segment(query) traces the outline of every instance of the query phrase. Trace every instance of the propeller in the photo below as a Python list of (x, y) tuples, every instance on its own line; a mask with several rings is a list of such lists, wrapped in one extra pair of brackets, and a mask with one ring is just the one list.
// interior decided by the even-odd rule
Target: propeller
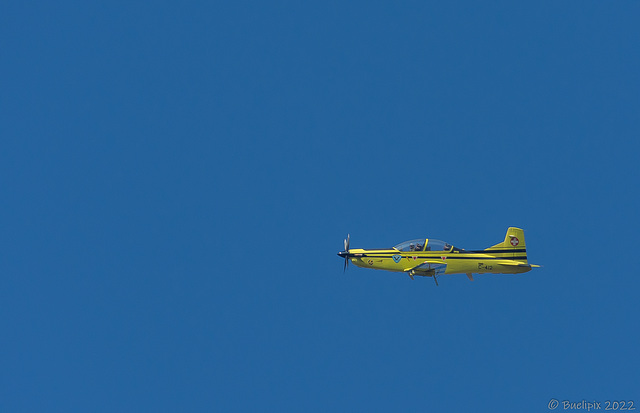
[(338, 253), (339, 256), (344, 257), (345, 261), (343, 271), (344, 273), (348, 267), (349, 261), (349, 251), (350, 239), (350, 235), (349, 233), (347, 237), (344, 241), (344, 251)]

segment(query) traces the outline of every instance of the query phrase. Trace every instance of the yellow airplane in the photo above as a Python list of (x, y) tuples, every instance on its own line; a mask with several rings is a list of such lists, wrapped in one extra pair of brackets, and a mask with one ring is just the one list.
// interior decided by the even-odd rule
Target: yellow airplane
[(519, 228), (509, 227), (503, 242), (483, 250), (466, 250), (455, 247), (443, 241), (432, 239), (417, 239), (401, 243), (390, 249), (349, 249), (350, 235), (344, 241), (344, 251), (338, 252), (339, 256), (345, 259), (345, 271), (348, 266), (349, 261), (359, 267), (407, 273), (412, 280), (416, 276), (432, 276), (437, 286), (437, 277), (443, 274), (465, 274), (473, 282), (473, 274), (492, 273), (515, 274), (527, 272), (540, 265), (528, 264), (523, 230)]

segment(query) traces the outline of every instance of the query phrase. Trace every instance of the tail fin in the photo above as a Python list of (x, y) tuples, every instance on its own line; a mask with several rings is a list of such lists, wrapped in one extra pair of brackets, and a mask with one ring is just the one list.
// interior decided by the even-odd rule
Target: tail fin
[(495, 245), (486, 249), (486, 251), (497, 252), (501, 252), (505, 253), (505, 258), (513, 259), (526, 264), (527, 263), (526, 252), (526, 248), (524, 232), (521, 228), (509, 227), (503, 242)]

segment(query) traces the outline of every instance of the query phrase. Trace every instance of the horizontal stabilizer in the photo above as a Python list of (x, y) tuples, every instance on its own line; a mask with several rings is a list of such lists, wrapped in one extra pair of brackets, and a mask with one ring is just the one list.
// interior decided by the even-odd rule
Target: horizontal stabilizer
[(505, 266), (526, 267), (525, 268), (539, 267), (541, 266), (537, 265), (528, 264), (516, 261), (510, 261), (512, 260), (506, 261), (507, 260), (503, 261), (497, 261), (496, 264), (497, 264)]

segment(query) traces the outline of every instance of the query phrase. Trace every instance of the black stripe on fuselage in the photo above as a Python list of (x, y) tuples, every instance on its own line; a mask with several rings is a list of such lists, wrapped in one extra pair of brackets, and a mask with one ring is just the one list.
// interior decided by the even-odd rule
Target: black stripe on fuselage
[(525, 253), (527, 249), (516, 249), (504, 248), (506, 249), (502, 249), (480, 250), (472, 250), (468, 251), (464, 250), (460, 253), (481, 253), (485, 254), (500, 253)]
[[(450, 256), (445, 256), (446, 260), (455, 259), (463, 259), (484, 260), (527, 260), (527, 256), (525, 255), (526, 256), (506, 257), (497, 257), (493, 256), (483, 257), (470, 257)], [(441, 257), (436, 257), (439, 258)]]
[[(421, 256), (426, 253), (434, 256), (438, 256), (443, 255), (448, 257), (452, 257), (458, 255), (466, 255), (471, 254), (484, 255), (507, 254), (526, 253), (526, 249), (518, 249), (484, 250), (460, 250), (459, 252), (443, 251), (391, 251), (388, 249), (366, 249), (363, 254), (367, 254), (371, 252), (375, 254), (407, 255), (417, 255)], [(378, 251), (385, 251), (383, 252), (376, 252)]]
[[(526, 249), (503, 248), (505, 249), (478, 250), (459, 250), (459, 253), (464, 254), (489, 254), (489, 255), (497, 253), (526, 253)], [(398, 253), (410, 253), (414, 252), (421, 253), (427, 252), (428, 253), (451, 253), (451, 251), (398, 251)], [(389, 249), (368, 249), (364, 251), (389, 251)]]
[[(527, 260), (527, 256), (485, 256), (461, 256), (457, 254), (453, 255), (428, 255), (430, 256), (422, 255), (414, 255), (419, 259), (436, 259), (440, 260), (442, 257), (446, 257), (445, 260), (455, 259), (459, 259), (464, 260), (464, 259), (487, 260)], [(390, 255), (386, 254), (382, 255), (366, 254), (362, 254), (361, 258), (362, 257), (377, 258), (391, 258), (395, 255), (402, 255), (400, 254), (392, 254)], [(413, 255), (404, 255), (402, 258), (413, 257)]]

